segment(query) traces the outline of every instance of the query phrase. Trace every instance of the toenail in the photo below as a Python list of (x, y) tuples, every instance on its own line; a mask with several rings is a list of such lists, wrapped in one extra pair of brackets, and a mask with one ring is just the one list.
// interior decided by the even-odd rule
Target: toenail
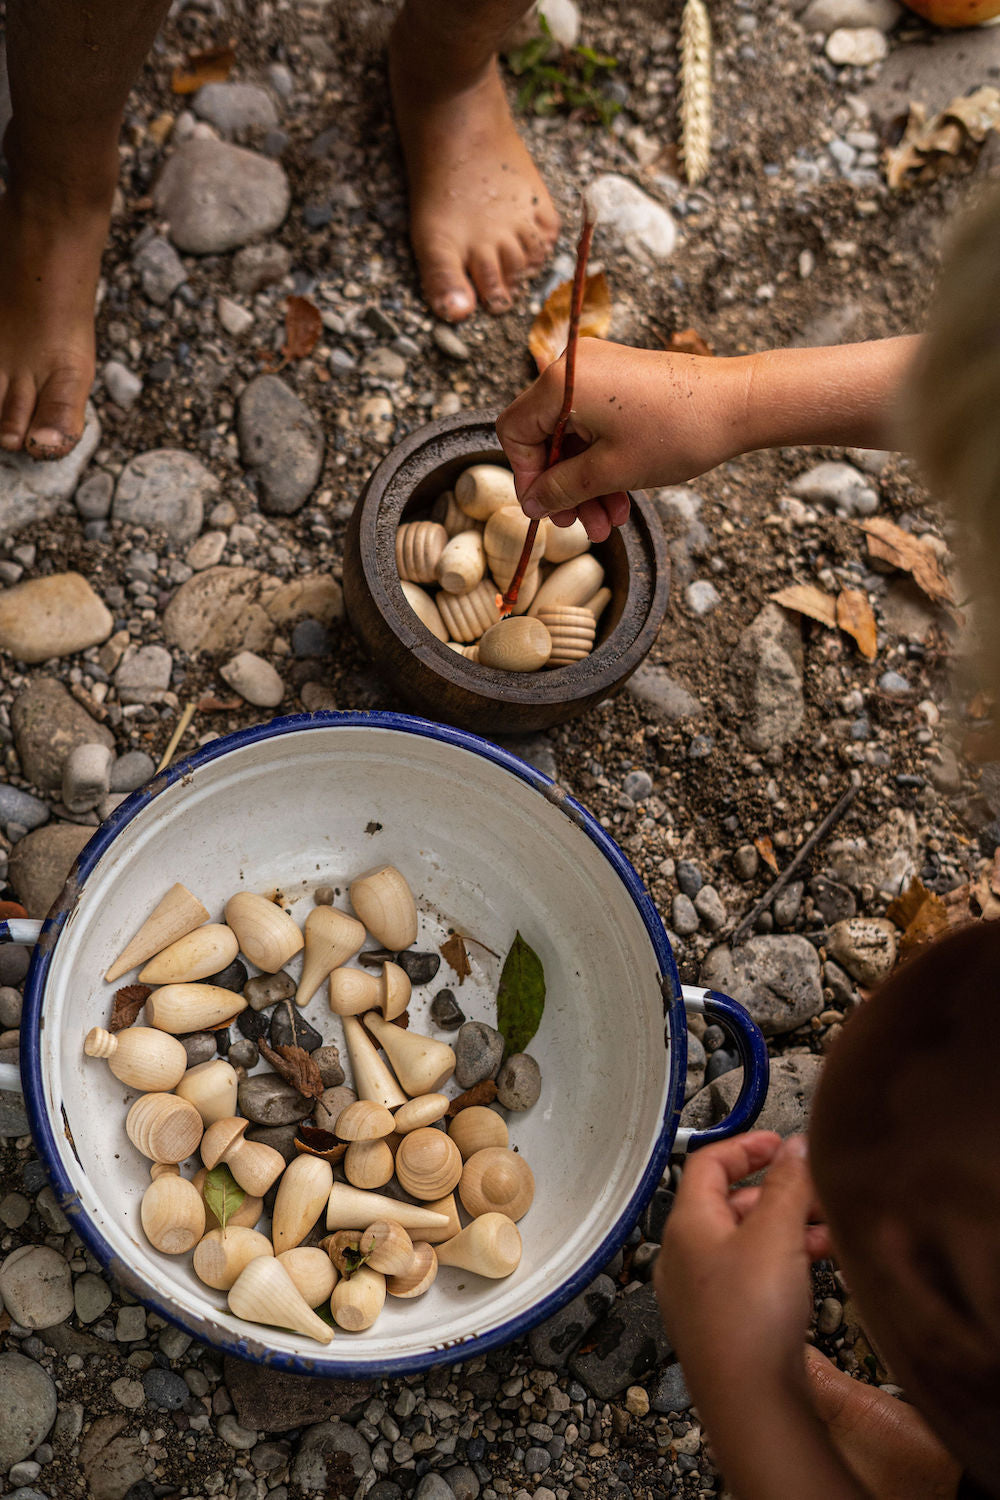
[(435, 309), (438, 315), (444, 319), (450, 321), (466, 316), (471, 310), (472, 304), (471, 300), (465, 293), (456, 290), (440, 297), (435, 304)]

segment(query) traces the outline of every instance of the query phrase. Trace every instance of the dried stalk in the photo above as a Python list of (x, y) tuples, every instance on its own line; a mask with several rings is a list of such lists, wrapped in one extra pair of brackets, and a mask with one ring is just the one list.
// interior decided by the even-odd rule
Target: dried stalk
[(695, 184), (702, 180), (708, 171), (711, 145), (712, 65), (712, 39), (708, 13), (703, 0), (686, 0), (682, 17), (680, 39), (681, 77), (680, 121), (681, 125), (681, 148), (685, 173), (689, 183)]
[[(577, 247), (577, 254), (573, 281), (567, 342), (563, 401), (550, 441), (546, 468), (553, 468), (559, 461), (566, 429), (572, 409), (575, 391), (575, 369), (581, 316), (586, 287), (586, 269), (596, 220), (588, 198), (583, 196), (583, 220)], [(532, 551), (539, 524), (537, 518), (530, 521), (521, 555), (507, 591), (500, 600), (502, 617), (509, 615), (515, 606)]]
[(155, 774), (160, 774), (170, 762), (196, 711), (196, 705), (192, 702), (186, 705), (157, 767)]

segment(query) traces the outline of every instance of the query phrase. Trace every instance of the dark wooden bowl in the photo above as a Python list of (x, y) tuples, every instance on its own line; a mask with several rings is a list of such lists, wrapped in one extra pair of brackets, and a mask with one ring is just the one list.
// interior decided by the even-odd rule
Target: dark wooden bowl
[(397, 445), (372, 474), (355, 507), (347, 531), (343, 571), (344, 600), (352, 626), (379, 671), (408, 706), (422, 715), (486, 735), (515, 735), (542, 730), (584, 712), (620, 688), (651, 649), (667, 606), (670, 572), (664, 535), (652, 504), (642, 491), (633, 493), (630, 520), (594, 549), (602, 564), (613, 596), (601, 619), (594, 651), (579, 662), (532, 674), (504, 672), (471, 662), (438, 641), (413, 613), (400, 588), (395, 559), (395, 535), (399, 523), (426, 515), (439, 493), (452, 487), (462, 469), (478, 462), (506, 462), (495, 432), (495, 412), (479, 410), (442, 418), (417, 430)]

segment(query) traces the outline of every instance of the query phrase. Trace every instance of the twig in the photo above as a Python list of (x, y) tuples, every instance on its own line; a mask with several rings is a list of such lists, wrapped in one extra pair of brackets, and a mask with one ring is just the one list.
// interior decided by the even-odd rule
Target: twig
[(859, 790), (859, 786), (851, 784), (846, 790), (832, 809), (800, 848), (785, 870), (777, 876), (768, 889), (751, 910), (737, 926), (728, 940), (731, 946), (737, 946), (750, 930), (762, 912), (769, 908), (779, 893), (802, 866), (817, 846), (840, 820), (853, 802)]
[(195, 712), (196, 706), (192, 701), (185, 707), (156, 769), (157, 775), (165, 769), (170, 762), (183, 736), (190, 724)]
[[(584, 194), (583, 203), (583, 220), (577, 247), (577, 255), (574, 273), (567, 340), (563, 402), (550, 441), (546, 468), (553, 468), (559, 461), (566, 429), (572, 410), (575, 391), (575, 368), (581, 315), (586, 286), (586, 269), (596, 221), (588, 199)], [(503, 616), (509, 615), (516, 604), (523, 579), (529, 563), (539, 524), (536, 518), (529, 523), (521, 555), (508, 588), (501, 600), (501, 612)]]

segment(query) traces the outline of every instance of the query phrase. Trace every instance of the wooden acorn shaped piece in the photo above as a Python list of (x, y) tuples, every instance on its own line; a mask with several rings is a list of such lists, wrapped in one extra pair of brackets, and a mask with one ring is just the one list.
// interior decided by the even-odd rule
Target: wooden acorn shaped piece
[(492, 1147), (508, 1147), (509, 1134), (506, 1122), (497, 1111), (483, 1106), (469, 1106), (453, 1117), (448, 1126), (449, 1136), (453, 1139), (465, 1161), (481, 1150)]
[(474, 1219), (488, 1212), (499, 1212), (516, 1222), (528, 1211), (533, 1200), (535, 1185), (531, 1168), (520, 1154), (501, 1146), (491, 1146), (478, 1150), (466, 1161), (458, 1187), (459, 1196), (464, 1208)]
[(224, 1231), (220, 1228), (208, 1231), (195, 1248), (192, 1268), (203, 1283), (217, 1290), (228, 1291), (248, 1264), (254, 1259), (273, 1257), (273, 1247), (267, 1236), (251, 1228), (230, 1223)]
[(392, 960), (383, 964), (379, 984), (379, 992), (378, 1005), (385, 1020), (392, 1021), (406, 1010), (410, 1000), (412, 991), (411, 980), (403, 968)]
[(359, 1243), (360, 1250), (366, 1257), (366, 1263), (373, 1269), (387, 1276), (401, 1274), (409, 1268), (413, 1258), (413, 1243), (409, 1234), (399, 1223), (389, 1220), (378, 1220), (362, 1233)]
[(357, 1189), (347, 1184), (335, 1182), (328, 1201), (326, 1225), (328, 1230), (364, 1229), (378, 1220), (387, 1219), (400, 1224), (409, 1231), (437, 1230), (448, 1227), (448, 1216), (432, 1211), (425, 1204), (415, 1205), (376, 1193)]
[(333, 1289), (330, 1305), (333, 1318), (341, 1328), (353, 1332), (363, 1331), (373, 1325), (384, 1305), (386, 1294), (386, 1279), (382, 1274), (366, 1266), (362, 1266), (348, 1278), (341, 1278)]
[(295, 1157), (284, 1170), (279, 1181), (272, 1214), (271, 1237), (276, 1254), (297, 1247), (310, 1231), (325, 1209), (333, 1183), (333, 1169), (329, 1162), (315, 1156), (302, 1154)]
[(498, 509), (518, 504), (512, 471), (497, 464), (478, 464), (469, 467), (459, 475), (454, 488), (456, 502), (465, 514), (478, 520), (485, 521)]
[(418, 1096), (396, 1109), (394, 1117), (394, 1128), (400, 1135), (404, 1135), (416, 1129), (429, 1126), (443, 1118), (447, 1111), (449, 1104), (448, 1096), (438, 1092), (434, 1092)]
[(520, 616), (510, 616), (490, 628), (479, 641), (479, 663), (503, 671), (532, 672), (540, 670), (549, 660), (552, 649), (552, 642), (545, 625), (531, 614)]
[[(517, 503), (497, 509), (487, 520), (483, 537), (483, 544), (490, 572), (499, 590), (505, 592), (512, 579), (522, 553), (531, 522)], [(545, 554), (547, 532), (540, 525), (536, 532), (527, 568), (536, 568)]]
[(443, 591), (437, 595), (438, 613), (443, 625), (443, 634), (438, 638), (447, 642), (449, 638), (462, 643), (474, 642), (500, 618), (499, 596), (494, 581), (489, 578), (485, 578), (466, 594), (454, 595)]
[[(263, 1198), (246, 1192), (237, 1184), (238, 1192), (243, 1195), (238, 1205), (227, 1217), (227, 1228), (239, 1227), (254, 1228), (260, 1219), (263, 1211)], [(202, 1166), (194, 1175), (192, 1182), (202, 1196), (205, 1204), (206, 1224), (206, 1232), (221, 1228), (222, 1224), (205, 1196), (205, 1186), (210, 1170), (206, 1167)]]
[(454, 1071), (456, 1059), (454, 1051), (448, 1044), (397, 1026), (374, 1013), (366, 1018), (366, 1024), (386, 1053), (400, 1083), (411, 1097), (439, 1091), (441, 1086)]
[(433, 521), (415, 521), (402, 523), (397, 529), (395, 540), (395, 553), (397, 570), (401, 579), (419, 584), (435, 583), (437, 563), (448, 542), (448, 534), (443, 525)]
[(413, 1246), (413, 1258), (407, 1270), (387, 1278), (386, 1286), (389, 1294), (399, 1298), (414, 1298), (422, 1294), (430, 1287), (437, 1275), (438, 1261), (434, 1247), (426, 1241), (416, 1241)]
[(487, 562), (482, 533), (476, 530), (464, 530), (451, 537), (438, 559), (436, 570), (436, 577), (442, 588), (450, 594), (459, 595), (467, 593), (482, 580), (486, 572)]
[(197, 1110), (192, 1104), (169, 1093), (155, 1092), (142, 1095), (130, 1106), (125, 1123), (126, 1134), (138, 1150), (154, 1162), (178, 1163), (193, 1154), (203, 1137), (203, 1123)]
[(175, 1094), (193, 1104), (198, 1111), (206, 1127), (220, 1119), (234, 1117), (236, 1109), (239, 1078), (236, 1069), (223, 1058), (217, 1057), (188, 1069), (176, 1086)]
[(488, 1212), (474, 1220), (456, 1236), (435, 1248), (439, 1264), (459, 1267), (486, 1277), (497, 1279), (510, 1275), (518, 1266), (522, 1252), (521, 1238), (516, 1226), (510, 1218), (498, 1212)]
[(547, 516), (540, 524), (540, 528), (545, 534), (545, 560), (554, 564), (560, 564), (590, 550), (591, 543), (583, 524), (578, 518), (568, 527), (559, 527)]
[(329, 976), (329, 1003), (331, 1011), (338, 1016), (360, 1015), (379, 1006), (381, 999), (382, 982), (373, 974), (361, 969), (341, 967), (332, 971)]
[(156, 1177), (145, 1190), (140, 1207), (140, 1219), (147, 1238), (154, 1248), (170, 1255), (184, 1254), (198, 1243), (205, 1233), (206, 1223), (205, 1206), (201, 1194), (191, 1181), (169, 1171)]
[(460, 1152), (448, 1135), (431, 1127), (422, 1127), (403, 1136), (396, 1155), (396, 1174), (401, 1187), (412, 1196), (422, 1200), (438, 1199), (453, 1191), (462, 1177), (463, 1165)]
[(435, 638), (442, 642), (447, 641), (449, 632), (433, 598), (422, 587), (405, 580), (401, 580), (400, 587), (407, 604), (425, 627)]
[(262, 895), (242, 890), (230, 897), (225, 906), (226, 921), (235, 932), (239, 942), (239, 949), (249, 961), (264, 973), (275, 973), (303, 948), (304, 939), (299, 927), (288, 913), (275, 902)]
[(155, 990), (146, 1001), (145, 1016), (150, 1025), (168, 1033), (181, 1034), (213, 1028), (231, 1020), (245, 1009), (248, 1003), (245, 997), (220, 986), (201, 983), (181, 984), (165, 985)]
[(435, 501), (431, 510), (431, 519), (444, 527), (449, 539), (470, 528), (470, 517), (457, 505), (453, 490), (445, 490)]
[(306, 917), (304, 928), (304, 954), (302, 970), (295, 998), (299, 1006), (306, 1005), (326, 978), (360, 950), (367, 936), (364, 925), (354, 917), (332, 906), (315, 906)]
[(406, 1102), (407, 1095), (387, 1065), (380, 1056), (374, 1044), (357, 1017), (347, 1014), (342, 1018), (342, 1022), (352, 1070), (354, 1088), (360, 1099), (377, 1102), (391, 1110)]
[(410, 947), (416, 940), (418, 927), (415, 901), (406, 879), (394, 866), (386, 864), (368, 871), (353, 880), (349, 889), (350, 901), (360, 921), (377, 942), (387, 949), (397, 951)]
[(568, 664), (582, 659), (592, 651), (596, 634), (596, 619), (585, 606), (562, 606), (545, 609), (536, 617), (545, 625), (551, 640), (551, 652), (547, 665), (553, 667)]
[(359, 1099), (344, 1108), (337, 1117), (334, 1130), (341, 1139), (351, 1142), (360, 1142), (386, 1139), (396, 1128), (393, 1114), (384, 1106), (368, 1099)]
[(386, 1139), (355, 1141), (349, 1144), (343, 1160), (343, 1169), (349, 1183), (361, 1190), (374, 1190), (386, 1186), (392, 1178), (395, 1168), (394, 1154)]
[(338, 1274), (327, 1253), (316, 1247), (299, 1246), (282, 1252), (275, 1257), (278, 1263), (285, 1269), (299, 1293), (310, 1308), (316, 1308), (327, 1302), (337, 1282)]
[(140, 982), (156, 985), (196, 981), (220, 973), (232, 963), (239, 951), (238, 939), (232, 928), (226, 924), (208, 923), (178, 939), (153, 957), (140, 972), (138, 978)]
[(532, 602), (529, 613), (537, 618), (541, 612), (551, 608), (582, 605), (600, 589), (604, 581), (604, 571), (599, 561), (593, 554), (588, 552), (557, 566), (542, 584)]
[(142, 963), (194, 929), (209, 921), (209, 911), (180, 883), (172, 886), (105, 974), (105, 980), (111, 982)]
[(91, 1028), (84, 1041), (84, 1051), (89, 1056), (106, 1058), (112, 1074), (129, 1087), (144, 1092), (169, 1092), (177, 1085), (187, 1068), (187, 1054), (181, 1042), (175, 1037), (154, 1027), (134, 1026), (113, 1034), (100, 1027)]
[(248, 1321), (289, 1329), (306, 1335), (323, 1344), (331, 1342), (335, 1332), (308, 1305), (297, 1289), (288, 1272), (275, 1258), (263, 1256), (248, 1263), (229, 1290), (228, 1303), (233, 1314)]
[(205, 1131), (201, 1144), (202, 1162), (210, 1170), (224, 1160), (239, 1186), (255, 1197), (263, 1197), (285, 1169), (285, 1159), (278, 1151), (262, 1142), (253, 1142), (244, 1140), (244, 1133), (250, 1123), (247, 1119), (230, 1118), (216, 1121)]

